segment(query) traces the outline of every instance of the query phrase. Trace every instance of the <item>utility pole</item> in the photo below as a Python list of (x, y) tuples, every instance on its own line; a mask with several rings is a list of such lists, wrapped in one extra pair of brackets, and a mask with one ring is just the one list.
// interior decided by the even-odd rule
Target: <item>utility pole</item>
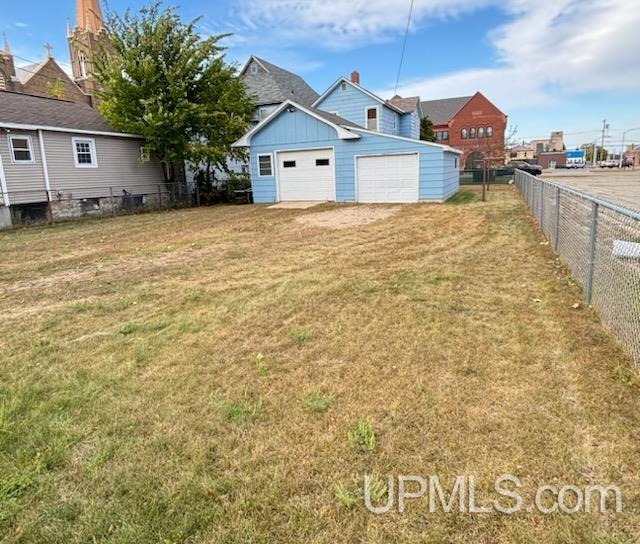
[[(604, 150), (604, 145), (606, 134), (607, 129), (608, 131), (609, 126), (606, 121), (606, 120), (607, 119), (603, 120), (602, 138), (601, 145), (601, 149)], [(606, 160), (608, 158), (605, 156), (604, 160)]]
[(594, 140), (594, 141), (592, 145), (592, 166), (595, 167), (597, 166), (597, 140)]

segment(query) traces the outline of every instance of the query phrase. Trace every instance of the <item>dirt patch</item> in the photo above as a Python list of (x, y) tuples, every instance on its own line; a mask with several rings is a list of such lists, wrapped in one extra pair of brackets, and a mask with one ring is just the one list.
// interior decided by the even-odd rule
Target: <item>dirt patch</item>
[(296, 218), (296, 221), (307, 226), (328, 228), (335, 229), (342, 229), (369, 224), (379, 220), (388, 218), (396, 214), (401, 209), (399, 207), (358, 206), (350, 207), (309, 214)]

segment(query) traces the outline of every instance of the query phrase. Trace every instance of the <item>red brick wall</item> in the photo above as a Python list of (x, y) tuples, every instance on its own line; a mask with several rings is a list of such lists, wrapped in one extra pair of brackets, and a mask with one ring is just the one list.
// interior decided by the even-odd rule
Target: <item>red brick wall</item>
[[(460, 161), (461, 169), (465, 166), (468, 155), (474, 151), (479, 151), (485, 155), (504, 156), (504, 141), (507, 122), (507, 116), (498, 109), (480, 93), (476, 93), (469, 101), (451, 120), (448, 127), (449, 132), (449, 145), (465, 151)], [(477, 139), (477, 131), (481, 126), (486, 130), (487, 126), (493, 128), (493, 136), (489, 138), (485, 137), (481, 139)], [(463, 128), (468, 129), (476, 128), (476, 138), (463, 140), (460, 133)], [(434, 127), (434, 130), (446, 130), (447, 127)]]

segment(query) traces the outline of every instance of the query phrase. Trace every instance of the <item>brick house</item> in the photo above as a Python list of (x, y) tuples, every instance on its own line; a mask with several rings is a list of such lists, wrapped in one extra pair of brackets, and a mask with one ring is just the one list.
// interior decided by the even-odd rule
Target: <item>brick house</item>
[(429, 118), (432, 122), (437, 141), (462, 150), (464, 154), (460, 162), (461, 168), (467, 168), (478, 167), (478, 161), (487, 156), (503, 156), (505, 135), (508, 117), (481, 93), (477, 92), (471, 96), (425, 101), (421, 102), (423, 117)]

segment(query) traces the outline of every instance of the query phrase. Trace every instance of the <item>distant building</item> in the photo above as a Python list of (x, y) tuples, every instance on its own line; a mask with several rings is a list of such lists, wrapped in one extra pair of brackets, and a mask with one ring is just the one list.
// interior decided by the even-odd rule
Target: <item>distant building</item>
[(567, 166), (567, 157), (566, 152), (561, 151), (559, 152), (549, 152), (539, 153), (537, 156), (537, 164), (544, 169), (548, 169), (563, 168)]
[(586, 165), (585, 154), (585, 150), (570, 150), (566, 152), (566, 166), (570, 168), (581, 168)]
[(628, 160), (632, 161), (634, 166), (640, 166), (640, 147), (634, 144), (632, 144), (627, 147), (627, 149), (624, 153), (624, 158)]
[(553, 152), (559, 152), (565, 150), (565, 148), (562, 131), (555, 131), (550, 134), (550, 139), (540, 139), (532, 140), (530, 144), (535, 154)]
[(535, 154), (531, 145), (527, 144), (524, 141), (522, 144), (511, 147), (508, 151), (507, 156), (508, 160), (522, 160), (527, 161), (535, 159)]
[(468, 96), (427, 101), (421, 103), (423, 117), (427, 117), (432, 121), (434, 130), (438, 143), (447, 144), (461, 150), (465, 153), (460, 161), (461, 167), (468, 168), (479, 167), (483, 158), (490, 156), (503, 156), (506, 127), (508, 117), (481, 93), (478, 92), (472, 96)]

